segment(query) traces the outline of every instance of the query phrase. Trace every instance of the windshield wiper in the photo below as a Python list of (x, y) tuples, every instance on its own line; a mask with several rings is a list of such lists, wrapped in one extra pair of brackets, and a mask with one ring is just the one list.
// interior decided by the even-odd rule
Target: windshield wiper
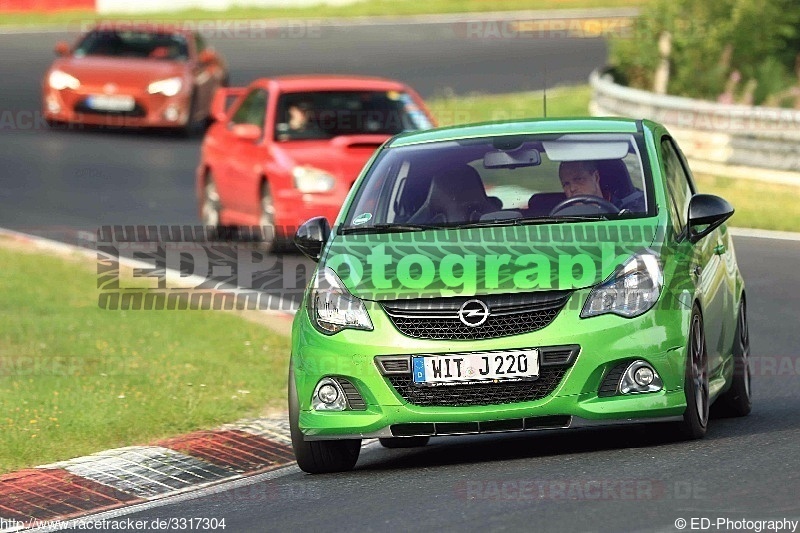
[(541, 224), (554, 224), (574, 222), (580, 222), (604, 220), (609, 220), (608, 216), (602, 215), (582, 216), (548, 217), (529, 217), (491, 220), (474, 222), (470, 222), (447, 227), (454, 228), (473, 228), (499, 226), (532, 225)]
[(365, 226), (351, 226), (340, 229), (340, 234), (375, 233), (387, 233), (394, 232), (417, 231), (421, 231), (433, 229), (442, 229), (442, 226), (427, 225), (421, 224), (394, 224), (384, 223)]

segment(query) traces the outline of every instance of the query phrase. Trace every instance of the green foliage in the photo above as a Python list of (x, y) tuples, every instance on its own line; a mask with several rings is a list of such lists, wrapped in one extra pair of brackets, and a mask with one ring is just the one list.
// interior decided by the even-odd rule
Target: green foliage
[(666, 31), (672, 35), (672, 50), (669, 57), (670, 73), (668, 93), (715, 100), (725, 91), (733, 72), (738, 70), (741, 80), (732, 87), (735, 101), (742, 100), (748, 84), (756, 84), (753, 93), (753, 103), (760, 104), (776, 93), (798, 83), (795, 66), (800, 49), (800, 4), (795, 0), (720, 0), (713, 2), (698, 2), (694, 0), (651, 0), (635, 23), (631, 34), (621, 36), (612, 42), (612, 61), (625, 82), (634, 87), (652, 89), (654, 76), (660, 61), (658, 46), (659, 35)]

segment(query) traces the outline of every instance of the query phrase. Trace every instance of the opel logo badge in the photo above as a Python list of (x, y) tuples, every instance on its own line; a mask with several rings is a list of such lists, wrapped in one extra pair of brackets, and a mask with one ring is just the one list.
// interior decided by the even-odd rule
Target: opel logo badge
[(458, 317), (463, 324), (470, 327), (477, 327), (485, 323), (489, 316), (489, 310), (486, 304), (480, 300), (472, 299), (462, 304), (458, 311)]
[(117, 85), (112, 83), (108, 83), (103, 86), (103, 90), (105, 94), (114, 94), (117, 90)]

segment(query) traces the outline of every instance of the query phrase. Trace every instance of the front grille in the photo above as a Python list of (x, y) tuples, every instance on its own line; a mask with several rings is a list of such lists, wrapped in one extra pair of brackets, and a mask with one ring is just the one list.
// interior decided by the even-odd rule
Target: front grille
[[(427, 339), (458, 339), (473, 340), (503, 337), (536, 331), (545, 327), (551, 323), (565, 305), (571, 293), (570, 291), (541, 291), (530, 293), (479, 296), (475, 298), (463, 297), (398, 300), (381, 303), (384, 309), (397, 329), (405, 335), (416, 338)], [(475, 327), (466, 325), (460, 319), (458, 313), (460, 306), (470, 299), (478, 299), (485, 303), (489, 310), (489, 316), (483, 324)]]
[(78, 102), (74, 107), (74, 112), (81, 114), (101, 115), (106, 116), (131, 117), (145, 117), (147, 113), (146, 109), (137, 102), (133, 110), (127, 111), (111, 111), (94, 109), (86, 105), (86, 101), (85, 99)]
[(411, 375), (402, 376), (398, 375), (386, 376), (388, 380), (404, 400), (414, 405), (421, 406), (470, 406), (503, 404), (524, 402), (542, 399), (554, 391), (567, 371), (568, 368), (542, 367), (539, 378), (533, 381), (500, 382), (494, 383), (473, 383), (462, 385), (424, 386), (417, 386), (413, 383)]

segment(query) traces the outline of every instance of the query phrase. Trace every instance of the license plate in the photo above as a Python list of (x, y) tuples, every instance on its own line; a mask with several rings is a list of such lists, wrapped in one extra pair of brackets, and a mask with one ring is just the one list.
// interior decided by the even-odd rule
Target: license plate
[(436, 385), (440, 384), (491, 381), (529, 380), (538, 378), (539, 372), (539, 354), (538, 349), (525, 349), (523, 350), (451, 354), (440, 356), (412, 356), (413, 381), (416, 385)]
[(93, 109), (107, 111), (132, 111), (135, 107), (135, 101), (132, 96), (122, 95), (115, 95), (111, 96), (107, 95), (94, 95), (86, 99), (87, 106)]

